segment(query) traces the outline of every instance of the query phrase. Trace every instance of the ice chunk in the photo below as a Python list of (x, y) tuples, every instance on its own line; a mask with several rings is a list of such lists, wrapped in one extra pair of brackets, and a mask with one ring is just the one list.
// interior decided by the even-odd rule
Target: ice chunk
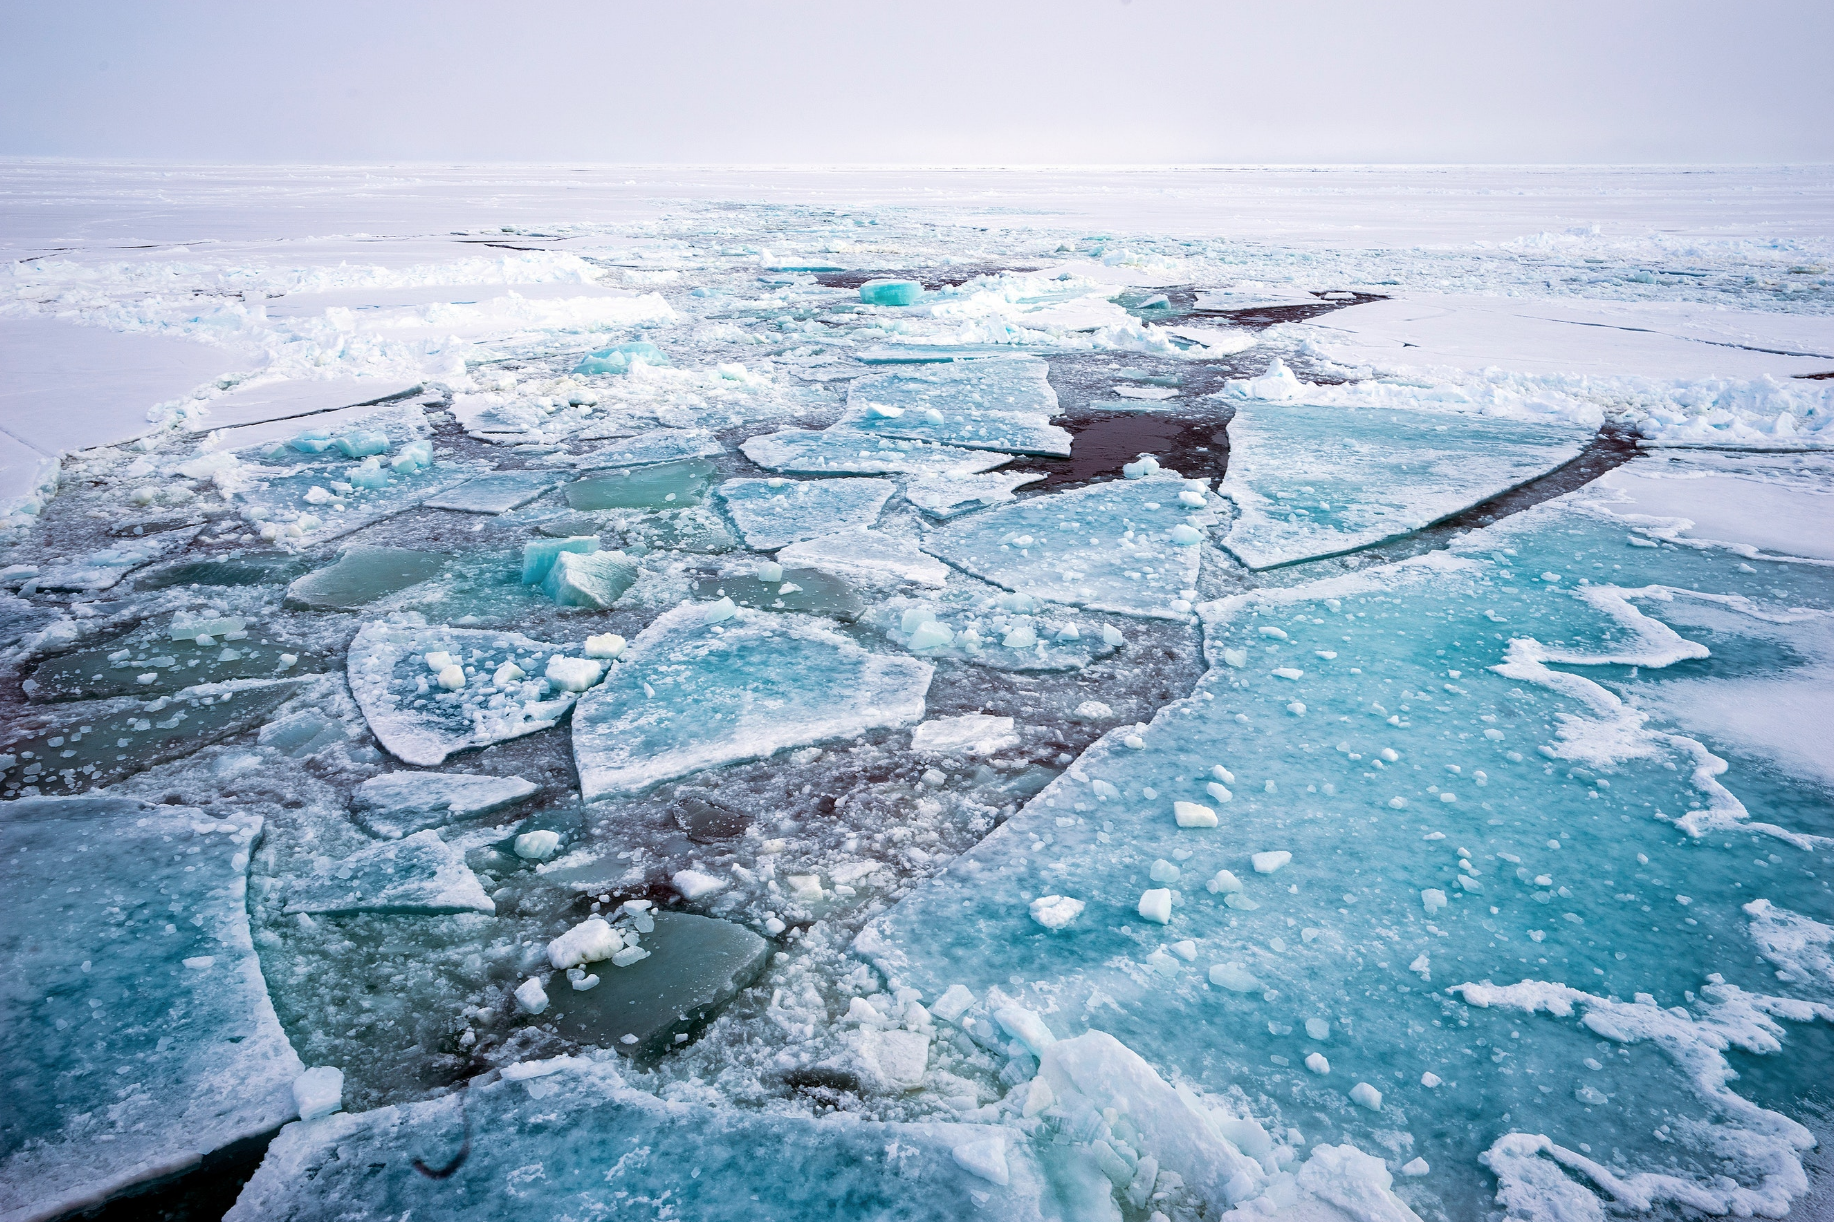
[(500, 812), (527, 800), (539, 791), (539, 786), (522, 778), (419, 772), (391, 772), (370, 778), (356, 788), (352, 803), (356, 819), (370, 832), (393, 840), (421, 830), (442, 826), (450, 822)]
[(544, 582), (559, 556), (564, 553), (587, 555), (599, 553), (601, 544), (597, 535), (530, 540), (524, 544), (521, 580), (525, 585), (539, 585)]
[(1207, 976), (1211, 983), (1230, 990), (1243, 993), (1260, 991), (1264, 986), (1253, 974), (1238, 962), (1212, 965)]
[(574, 749), (585, 799), (638, 792), (673, 777), (877, 727), (904, 727), (920, 721), (933, 667), (919, 660), (870, 654), (835, 631), (813, 624), (791, 624), (766, 613), (740, 609), (722, 625), (707, 625), (700, 607), (689, 605), (662, 614), (637, 636), (614, 673), (584, 698), (573, 720)]
[(1048, 422), (1058, 411), (1057, 397), (1048, 380), (1048, 366), (1041, 360), (1026, 358), (963, 362), (924, 369), (910, 369), (858, 378), (850, 384), (844, 427), (888, 437), (909, 438), (974, 449), (1067, 457), (1070, 453), (1070, 433)]
[(882, 1030), (867, 1028), (859, 1032), (857, 1050), (870, 1076), (881, 1089), (903, 1091), (913, 1090), (921, 1086), (928, 1067), (930, 1041), (927, 1035), (916, 1031), (900, 1030)]
[(1169, 889), (1147, 889), (1142, 893), (1137, 905), (1137, 912), (1143, 918), (1161, 924), (1167, 924), (1171, 921), (1172, 893)]
[(1306, 1067), (1315, 1074), (1326, 1075), (1330, 1074), (1330, 1067), (1328, 1059), (1321, 1053), (1314, 1052), (1307, 1055), (1304, 1060)]
[(1380, 1111), (1382, 1107), (1383, 1097), (1381, 1092), (1367, 1083), (1359, 1083), (1349, 1091), (1352, 1100), (1359, 1105), (1374, 1111)]
[(343, 726), (326, 718), (315, 709), (304, 709), (263, 726), (258, 733), (258, 743), (296, 759), (308, 758), (348, 738)]
[(428, 652), (445, 651), (460, 654), (483, 678), (492, 675), (504, 661), (517, 660), (519, 667), (533, 674), (557, 655), (571, 656), (578, 647), (541, 643), (517, 633), (428, 626), (414, 616), (364, 625), (352, 640), (348, 654), (348, 676), (352, 693), (382, 746), (407, 764), (434, 767), (455, 751), (502, 741), (551, 727), (578, 699), (571, 691), (550, 695), (543, 680), (512, 685), (514, 690), (489, 693), (486, 684), (469, 684), (461, 691), (434, 693), (426, 684), (427, 666), (421, 659)]
[(682, 509), (700, 504), (716, 470), (704, 460), (691, 459), (649, 466), (613, 469), (575, 481), (566, 486), (565, 495), (570, 508), (583, 511)]
[(516, 835), (512, 846), (516, 856), (524, 860), (545, 861), (553, 857), (561, 842), (559, 833), (551, 829), (538, 829)]
[(1006, 1155), (1006, 1140), (1002, 1135), (994, 1134), (961, 1143), (952, 1149), (952, 1158), (957, 1165), (988, 1182), (1004, 1188), (1011, 1182)]
[[(891, 279), (879, 279), (866, 281), (859, 288), (860, 301), (870, 305), (901, 307), (916, 304), (923, 294), (923, 286), (918, 281)], [(998, 1182), (1005, 1183), (1003, 1178)]]
[(198, 810), (118, 798), (24, 798), (0, 804), (0, 882), (8, 913), (0, 925), (0, 960), (8, 986), (0, 996), (0, 1051), (7, 1069), (0, 1096), (0, 1215), (48, 1219), (93, 1206), (138, 1184), (171, 1174), (232, 1143), (266, 1133), (296, 1113), (292, 1085), (303, 1070), (275, 1016), (250, 937), (245, 890), (250, 847), (264, 827), (260, 817), (235, 813), (220, 821)]
[(924, 721), (912, 734), (912, 750), (919, 753), (936, 754), (960, 753), (989, 755), (1017, 744), (1013, 718), (978, 714)]
[(929, 442), (880, 436), (846, 427), (837, 427), (822, 431), (790, 430), (754, 437), (740, 446), (748, 458), (766, 469), (787, 474), (810, 475), (868, 475), (906, 473), (939, 477), (967, 477), (999, 467), (1011, 461), (1008, 455)]
[(1199, 828), (1216, 827), (1218, 823), (1217, 815), (1212, 808), (1197, 803), (1185, 801), (1175, 801), (1173, 805), (1176, 824), (1182, 828)]
[(1563, 465), (1577, 456), (1590, 431), (1573, 425), (1392, 409), (1288, 405), (1239, 408), (1230, 425), (1230, 463), (1221, 489), (1239, 509), (1224, 545), (1250, 567), (1259, 569), (1352, 550), (1417, 530)]
[(933, 1016), (947, 1022), (954, 1022), (977, 1003), (973, 992), (958, 984), (950, 986), (929, 1009)]
[(577, 459), (574, 464), (581, 469), (645, 466), (713, 456), (723, 453), (723, 448), (711, 432), (705, 429), (685, 429), (663, 428), (648, 431), (629, 438), (621, 439)]
[(1042, 473), (1019, 472), (991, 474), (945, 474), (925, 476), (909, 481), (903, 490), (906, 499), (934, 518), (946, 519), (968, 511), (1013, 501), (1016, 488), (1045, 478)]
[(605, 663), (593, 659), (569, 657), (557, 654), (549, 658), (543, 675), (553, 689), (562, 692), (576, 693), (585, 691), (598, 683), (605, 669)]
[(614, 633), (587, 636), (582, 650), (587, 658), (614, 659), (622, 655), (627, 643), (624, 637)]
[(422, 503), (425, 507), (481, 514), (501, 514), (534, 500), (559, 483), (562, 478), (551, 472), (513, 471), (480, 476), (436, 494)]
[(326, 914), (360, 912), (436, 913), (471, 911), (493, 914), (496, 908), (458, 850), (445, 844), (434, 829), (425, 829), (401, 839), (367, 847), (339, 861), (323, 859), (323, 869), (293, 880), (285, 908), (290, 913)]
[(559, 605), (606, 610), (638, 579), (638, 568), (620, 551), (586, 554), (563, 552), (558, 555), (542, 582), (542, 592)]
[(812, 481), (773, 479), (730, 479), (717, 490), (749, 548), (768, 551), (854, 527), (871, 527), (896, 487), (890, 481), (864, 478), (842, 478)]
[(533, 1015), (541, 1015), (549, 1006), (549, 998), (540, 980), (531, 976), (515, 989), (513, 995), (520, 1009), (526, 1013)]
[(614, 375), (627, 373), (633, 366), (640, 364), (655, 366), (666, 365), (669, 359), (655, 344), (648, 341), (635, 341), (614, 345), (589, 353), (580, 360), (571, 372), (580, 375)]
[(695, 870), (684, 870), (676, 872), (670, 879), (671, 886), (685, 899), (693, 901), (718, 892), (730, 885), (730, 880)]
[(872, 529), (857, 529), (827, 535), (785, 547), (777, 553), (778, 560), (785, 565), (810, 567), (866, 583), (905, 582), (939, 589), (946, 583), (948, 568), (907, 540), (887, 535)]
[(1291, 862), (1292, 854), (1288, 851), (1281, 850), (1256, 853), (1252, 855), (1251, 859), (1254, 870), (1261, 874), (1271, 874)]
[(933, 531), (924, 544), (925, 549), (967, 572), (1040, 599), (1121, 613), (1166, 618), (1183, 618), (1188, 611), (1173, 607), (1197, 581), (1202, 550), (1180, 546), (1171, 540), (1171, 528), (1188, 520), (1208, 521), (1214, 511), (1190, 511), (1175, 502), (1184, 480), (1158, 475), (1150, 479), (1113, 481), (1048, 495), (981, 512)]
[(705, 598), (728, 598), (736, 605), (771, 611), (816, 614), (846, 621), (856, 620), (865, 607), (849, 583), (834, 575), (812, 568), (786, 569), (780, 564), (771, 564), (773, 575), (737, 573), (715, 578), (703, 578), (696, 583), (696, 593)]
[[(1013, 1141), (986, 1125), (838, 1121), (665, 1101), (626, 1085), (614, 1061), (579, 1058), (512, 1064), (495, 1080), (446, 1097), (288, 1127), (275, 1142), (226, 1222), (259, 1222), (284, 1217), (306, 1222), (367, 1217), (441, 1218), (447, 1222), (495, 1222), (504, 1216), (505, 1186), (513, 1188), (516, 1211), (530, 1217), (629, 1217), (639, 1202), (665, 1202), (669, 1214), (696, 1219), (900, 1218), (903, 1222), (951, 1222), (983, 1216), (1006, 1222), (1037, 1222), (1063, 1214), (1028, 1142), (1006, 1146), (1004, 1186), (957, 1162), (954, 1151), (988, 1140)], [(589, 999), (615, 983), (615, 975), (593, 989), (565, 999)], [(605, 1158), (607, 1150), (647, 1151), (642, 1157)], [(654, 959), (620, 974), (640, 973)]]
[(287, 589), (286, 601), (290, 606), (313, 610), (351, 610), (435, 577), (445, 565), (446, 557), (434, 553), (395, 548), (356, 546), (345, 549), (334, 564), (296, 579)]
[(1400, 1169), (1401, 1174), (1410, 1177), (1420, 1177), (1428, 1175), (1430, 1171), (1429, 1163), (1422, 1158), (1416, 1157), (1403, 1165)]
[(318, 1066), (306, 1070), (293, 1081), (292, 1091), (300, 1121), (310, 1121), (332, 1114), (341, 1108), (345, 1074), (340, 1069), (328, 1066)]
[(1032, 919), (1045, 928), (1055, 930), (1067, 927), (1085, 908), (1083, 901), (1063, 896), (1052, 895), (1041, 897), (1031, 902), (1029, 908)]
[(547, 948), (548, 960), (555, 969), (563, 970), (587, 963), (608, 959), (627, 945), (621, 933), (614, 931), (605, 919), (596, 915), (586, 919), (549, 942)]

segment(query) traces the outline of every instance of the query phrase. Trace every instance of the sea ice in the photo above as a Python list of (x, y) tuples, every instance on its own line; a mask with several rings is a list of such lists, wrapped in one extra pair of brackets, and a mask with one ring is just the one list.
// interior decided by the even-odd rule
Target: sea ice
[(769, 479), (732, 479), (719, 486), (718, 493), (749, 548), (766, 552), (850, 528), (872, 526), (896, 487), (891, 481), (866, 478), (840, 478), (800, 482), (776, 477)]
[(388, 547), (355, 546), (345, 549), (333, 564), (302, 576), (288, 586), (286, 598), (291, 607), (312, 610), (352, 610), (433, 578), (445, 567), (446, 557), (435, 553)]
[(664, 613), (639, 634), (608, 679), (584, 698), (573, 719), (573, 740), (582, 793), (587, 800), (637, 792), (678, 776), (874, 728), (911, 726), (920, 720), (933, 666), (915, 659), (872, 654), (820, 623), (739, 608), (721, 622), (709, 624), (705, 606), (690, 604)]
[(418, 831), (506, 810), (532, 797), (540, 787), (522, 778), (423, 772), (391, 772), (372, 777), (357, 787), (351, 803), (356, 817), (363, 826), (377, 835), (394, 840)]
[(638, 578), (639, 570), (622, 552), (616, 551), (585, 554), (563, 551), (557, 554), (542, 581), (542, 592), (558, 605), (603, 610), (610, 608)]
[(852, 579), (866, 585), (902, 582), (936, 588), (944, 587), (948, 574), (947, 567), (927, 554), (914, 543), (870, 528), (857, 528), (820, 536), (779, 549), (775, 559), (784, 566), (805, 566)]
[(1014, 491), (1023, 485), (1045, 478), (1043, 474), (1022, 472), (1013, 474), (966, 474), (952, 473), (919, 477), (908, 482), (904, 491), (905, 498), (932, 517), (944, 519), (977, 509), (1014, 500)]
[(851, 383), (843, 427), (880, 436), (919, 440), (972, 449), (1066, 457), (1072, 452), (1069, 432), (1049, 422), (1059, 411), (1057, 397), (1048, 380), (1048, 364), (1033, 358), (968, 361), (935, 367), (869, 375)]
[(654, 510), (689, 507), (699, 504), (711, 482), (714, 468), (703, 459), (687, 459), (648, 466), (620, 467), (590, 475), (568, 484), (564, 492), (569, 506), (577, 510), (596, 511), (619, 509)]
[(739, 447), (749, 459), (768, 470), (797, 475), (870, 475), (906, 473), (939, 476), (967, 476), (997, 468), (1011, 461), (1008, 455), (923, 441), (887, 437), (842, 426), (821, 431), (787, 430), (750, 438)]
[(660, 428), (617, 441), (576, 459), (575, 466), (583, 470), (642, 466), (715, 456), (725, 451), (709, 430)]
[(1017, 744), (1013, 718), (972, 714), (924, 721), (912, 734), (912, 750), (920, 754), (971, 754), (990, 755)]
[(323, 859), (319, 871), (294, 879), (285, 907), (288, 913), (335, 914), (360, 912), (443, 913), (471, 911), (494, 914), (496, 908), (458, 850), (444, 843), (436, 830), (427, 829), (365, 848), (339, 861)]
[(560, 482), (562, 477), (552, 472), (512, 471), (480, 476), (436, 494), (423, 502), (426, 507), (492, 515), (505, 513), (537, 498)]
[(0, 957), (8, 984), (0, 998), (0, 1048), (7, 1065), (0, 1091), (0, 1213), (9, 1218), (51, 1218), (92, 1206), (136, 1185), (189, 1169), (215, 1150), (265, 1133), (296, 1114), (292, 1086), (302, 1068), (275, 1016), (251, 938), (245, 896), (249, 855), (264, 826), (258, 816), (233, 814), (222, 820), (188, 807), (103, 797), (26, 799), (0, 804), (0, 874), (9, 914), (0, 925)]

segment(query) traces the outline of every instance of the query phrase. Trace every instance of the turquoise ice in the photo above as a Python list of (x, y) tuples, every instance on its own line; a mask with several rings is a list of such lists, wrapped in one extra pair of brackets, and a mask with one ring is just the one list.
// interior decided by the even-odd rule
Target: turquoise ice
[(794, 429), (756, 436), (743, 443), (741, 449), (750, 460), (771, 471), (803, 475), (867, 475), (897, 473), (970, 474), (990, 470), (1012, 461), (1010, 457), (994, 452), (884, 436), (843, 425), (820, 431)]
[(1035, 358), (1009, 358), (965, 362), (871, 375), (854, 380), (849, 389), (844, 427), (887, 437), (920, 440), (959, 447), (1022, 454), (1069, 456), (1071, 441), (1068, 431), (1049, 422), (1059, 411), (1057, 397), (1048, 380), (1048, 364)]
[(612, 346), (589, 353), (581, 359), (574, 368), (573, 373), (587, 375), (622, 374), (628, 372), (635, 364), (663, 365), (668, 363), (668, 359), (655, 344), (647, 341), (637, 341)]
[(871, 527), (897, 486), (882, 479), (854, 478), (802, 481), (774, 477), (767, 479), (728, 479), (718, 490), (722, 502), (748, 547), (765, 552), (851, 528)]
[(559, 483), (562, 477), (552, 472), (526, 471), (509, 471), (480, 476), (428, 498), (424, 503), (428, 507), (483, 514), (501, 514), (534, 500)]
[(723, 448), (708, 430), (661, 428), (615, 441), (578, 459), (576, 465), (582, 469), (608, 468), (637, 466), (713, 456), (723, 452)]
[(923, 286), (917, 281), (890, 279), (871, 280), (860, 286), (859, 293), (861, 302), (872, 305), (903, 307), (915, 304), (923, 294)]
[[(1430, 1198), (1451, 1217), (1483, 1216), (1495, 1187), (1521, 1218), (1601, 1217), (1598, 1194), (1773, 1216), (1798, 1192), (1808, 1131), (1727, 1087), (1726, 1048), (1800, 1059), (1793, 1023), (1833, 1019), (1831, 985), (1802, 946), (1827, 945), (1834, 907), (1807, 850), (1832, 844), (1826, 807), (1791, 802), (1755, 768), (1727, 766), (1700, 741), (1619, 698), (1626, 677), (1658, 686), (1666, 669), (1741, 672), (1739, 636), (1721, 634), (1724, 657), (1661, 622), (1668, 606), (1711, 604), (1748, 616), (1750, 641), (1784, 608), (1834, 609), (1834, 581), (1825, 567), (1775, 562), (1760, 570), (1724, 548), (1643, 547), (1593, 501), (1572, 496), (1467, 537), (1457, 549), (1347, 577), (1233, 597), (1204, 607), (1211, 672), (1148, 725), (1114, 730), (1013, 819), (862, 933), (857, 944), (897, 983), (936, 996), (959, 984), (983, 1000), (996, 988), (1039, 1015), (1052, 1037), (1106, 1030), (1157, 1067), (1215, 1091), (1235, 1085), (1279, 1109), (1278, 1123), (1431, 1168)], [(1083, 904), (1072, 920), (1051, 928), (1033, 906), (1055, 896)]]
[(1238, 407), (1229, 427), (1229, 466), (1220, 490), (1235, 503), (1238, 514), (1224, 545), (1250, 567), (1259, 569), (1341, 553), (1415, 531), (1553, 470), (1576, 457), (1592, 431), (1573, 425), (1392, 409), (1257, 403)]

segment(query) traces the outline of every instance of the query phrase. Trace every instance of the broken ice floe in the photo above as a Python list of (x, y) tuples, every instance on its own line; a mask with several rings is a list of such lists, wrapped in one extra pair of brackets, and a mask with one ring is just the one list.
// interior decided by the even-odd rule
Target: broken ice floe
[(572, 706), (583, 687), (574, 685), (588, 666), (596, 683), (604, 664), (579, 657), (580, 646), (538, 642), (518, 633), (426, 625), (417, 615), (364, 625), (350, 644), (348, 656), (349, 685), (373, 732), (386, 750), (406, 763), (424, 767), (437, 765), (453, 752), (500, 742), (552, 727)]
[(779, 549), (775, 559), (784, 566), (804, 566), (851, 578), (864, 585), (894, 585), (902, 583), (942, 588), (948, 575), (947, 567), (920, 549), (915, 542), (868, 528), (857, 528), (823, 535)]
[(699, 504), (711, 482), (714, 468), (702, 459), (688, 459), (649, 466), (621, 467), (592, 473), (567, 485), (564, 493), (570, 507), (585, 511), (679, 509)]
[(287, 603), (294, 608), (312, 610), (352, 610), (436, 577), (446, 565), (447, 557), (435, 553), (388, 547), (353, 546), (345, 549), (334, 563), (298, 578), (287, 587)]
[(479, 476), (434, 495), (423, 502), (426, 507), (482, 514), (502, 514), (536, 499), (560, 482), (562, 477), (551, 472), (510, 471)]
[(1071, 434), (1049, 421), (1058, 411), (1058, 399), (1048, 380), (1048, 364), (1033, 358), (964, 361), (958, 364), (872, 375), (855, 380), (848, 390), (848, 412), (841, 425), (859, 432), (974, 449), (1065, 457), (1071, 453)]
[(920, 477), (907, 482), (904, 492), (905, 498), (932, 517), (945, 519), (976, 509), (1012, 501), (1017, 487), (1045, 478), (1042, 473), (1021, 473), (1011, 474), (966, 474), (952, 473)]
[(933, 667), (915, 659), (872, 654), (821, 623), (739, 608), (726, 602), (683, 606), (663, 614), (635, 638), (611, 675), (583, 700), (573, 719), (574, 751), (585, 799), (639, 792), (661, 782), (696, 771), (869, 730), (910, 725), (920, 720)]
[(891, 481), (866, 478), (843, 478), (803, 481), (775, 477), (768, 479), (732, 479), (719, 486), (718, 493), (749, 548), (770, 551), (845, 529), (871, 527), (896, 488)]
[(451, 822), (500, 812), (527, 800), (540, 790), (537, 785), (522, 778), (423, 772), (392, 772), (374, 776), (359, 785), (353, 796), (353, 809), (361, 825), (379, 836), (393, 839)]
[(615, 442), (575, 459), (575, 467), (585, 469), (644, 466), (714, 456), (723, 453), (723, 447), (707, 429), (653, 429)]
[(11, 986), (0, 1001), (0, 1047), (8, 1066), (0, 1111), (0, 1214), (21, 1218), (58, 1217), (190, 1166), (217, 1149), (266, 1133), (295, 1114), (291, 1084), (302, 1068), (275, 1016), (251, 940), (245, 898), (248, 859), (264, 825), (259, 817), (233, 815), (221, 820), (184, 806), (156, 806), (125, 798), (25, 799), (0, 806), (0, 871), (10, 915), (0, 926), (0, 958)]
[(444, 843), (437, 832), (427, 828), (402, 838), (367, 847), (341, 860), (322, 859), (313, 873), (293, 879), (286, 903), (288, 913), (335, 914), (360, 912), (441, 913), (472, 911), (493, 914), (496, 908), (458, 850)]
[(792, 475), (869, 475), (888, 474), (969, 475), (991, 470), (1011, 461), (1010, 455), (921, 441), (888, 437), (839, 425), (823, 431), (789, 430), (752, 437), (740, 447), (747, 457), (766, 469)]

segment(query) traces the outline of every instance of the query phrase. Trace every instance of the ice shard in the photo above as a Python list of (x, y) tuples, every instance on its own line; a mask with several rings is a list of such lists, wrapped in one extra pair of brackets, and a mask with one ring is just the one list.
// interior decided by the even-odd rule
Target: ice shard
[(334, 563), (297, 579), (287, 587), (287, 604), (299, 609), (318, 610), (352, 610), (433, 578), (445, 567), (447, 557), (434, 553), (400, 548), (357, 546), (345, 549)]

